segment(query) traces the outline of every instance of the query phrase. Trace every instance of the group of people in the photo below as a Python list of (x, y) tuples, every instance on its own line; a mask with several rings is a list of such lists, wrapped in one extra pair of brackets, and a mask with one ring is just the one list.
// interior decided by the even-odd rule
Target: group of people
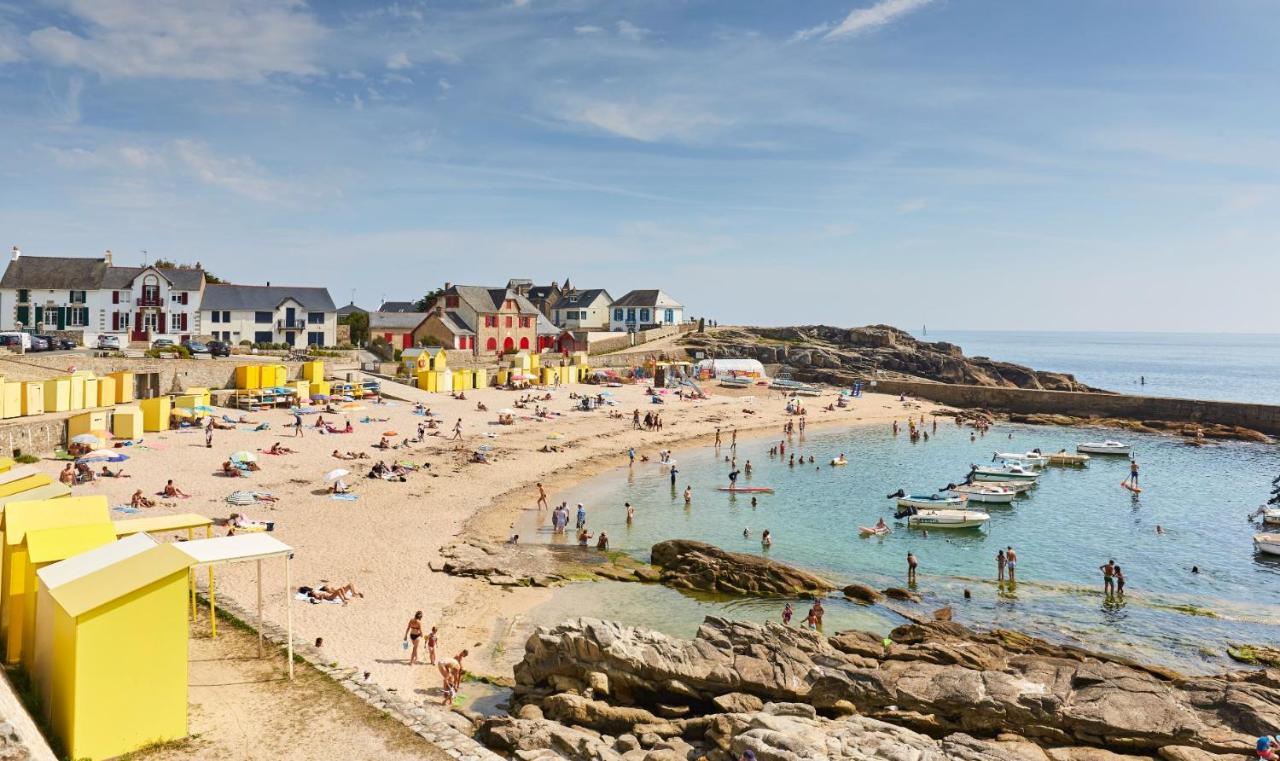
[[(821, 629), (825, 610), (822, 604), (821, 600), (815, 600), (810, 608), (802, 625), (814, 630)], [(794, 615), (794, 609), (791, 603), (787, 602), (784, 606), (782, 613), (783, 624), (789, 626)]]
[(635, 409), (632, 416), (633, 424), (633, 430), (661, 431), (663, 427), (662, 415), (657, 411), (645, 413), (642, 418), (639, 409)]

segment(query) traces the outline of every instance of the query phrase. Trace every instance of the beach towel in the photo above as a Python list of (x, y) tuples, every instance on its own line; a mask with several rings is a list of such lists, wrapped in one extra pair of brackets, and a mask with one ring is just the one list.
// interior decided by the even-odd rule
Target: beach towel
[(263, 422), (253, 429), (254, 432), (268, 430), (270, 427), (268, 422)]
[(137, 508), (130, 505), (119, 505), (111, 508), (113, 512), (124, 514), (136, 514), (142, 512), (141, 508)]
[(355, 501), (358, 499), (358, 495), (354, 494), (332, 494), (330, 498), (334, 500), (347, 501)]
[(337, 599), (331, 600), (319, 600), (313, 599), (306, 594), (302, 593), (295, 593), (295, 600), (306, 602), (310, 602), (314, 604), (324, 604), (341, 605), (342, 601)]

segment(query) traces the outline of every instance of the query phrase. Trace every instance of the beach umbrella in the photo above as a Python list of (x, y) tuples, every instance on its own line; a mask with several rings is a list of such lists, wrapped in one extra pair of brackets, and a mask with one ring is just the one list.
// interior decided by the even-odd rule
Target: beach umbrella
[(231, 454), (228, 459), (234, 462), (257, 462), (257, 457), (254, 453), (244, 450), (240, 450)]
[(110, 452), (97, 452), (77, 458), (76, 463), (81, 464), (104, 462), (116, 463), (125, 461), (129, 459), (128, 455)]
[(214, 408), (210, 406), (206, 405), (197, 405), (192, 409), (197, 412), (207, 413), (211, 413), (215, 412)]
[(391, 430), (382, 432), (382, 436), (392, 437), (397, 436), (398, 432)]
[(190, 418), (195, 416), (192, 410), (188, 408), (173, 408), (171, 412), (173, 416), (180, 418)]
[(330, 399), (330, 395), (324, 394), (312, 394), (311, 399), (315, 401), (327, 401)]
[(350, 474), (350, 471), (343, 469), (334, 469), (325, 474), (325, 481), (332, 482), (342, 478)]
[(71, 440), (72, 443), (88, 445), (102, 444), (102, 438), (94, 433), (84, 433), (74, 436)]
[(515, 411), (510, 408), (505, 408), (498, 410), (499, 414), (508, 415), (514, 415)]
[(224, 499), (229, 504), (240, 506), (246, 506), (256, 504), (257, 500), (255, 494), (249, 491), (238, 491), (233, 492)]

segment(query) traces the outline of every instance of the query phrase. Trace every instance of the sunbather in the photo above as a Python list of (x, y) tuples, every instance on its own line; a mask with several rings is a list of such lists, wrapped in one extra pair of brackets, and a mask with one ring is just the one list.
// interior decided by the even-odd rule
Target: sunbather
[(75, 479), (77, 483), (81, 483), (92, 482), (94, 479), (94, 474), (91, 467), (87, 464), (83, 463), (77, 463), (75, 467)]
[(73, 464), (69, 462), (59, 474), (59, 481), (62, 483), (70, 486), (75, 484), (76, 480), (75, 470)]
[(331, 485), (331, 492), (334, 494), (346, 494), (350, 493), (350, 487), (340, 477)]
[(348, 460), (353, 459), (350, 453), (344, 454), (339, 451), (340, 450), (334, 449), (331, 455), (334, 458), (344, 460)]
[(344, 606), (348, 600), (357, 597), (365, 596), (354, 589), (354, 585), (349, 583), (341, 586), (322, 585), (317, 588), (303, 587), (298, 590), (304, 594), (314, 603), (337, 600), (341, 601)]
[(277, 440), (269, 449), (266, 453), (273, 455), (283, 455), (296, 453), (296, 450), (284, 447)]
[(128, 478), (132, 476), (124, 473), (122, 468), (114, 472), (110, 471), (107, 465), (104, 463), (98, 477), (109, 478)]
[(155, 506), (155, 502), (152, 500), (144, 496), (142, 490), (138, 488), (132, 496), (130, 503), (131, 506), (135, 508), (150, 508)]
[(171, 478), (166, 483), (162, 491), (162, 496), (173, 498), (187, 498), (191, 496), (190, 494), (186, 493), (176, 486)]
[(237, 530), (248, 532), (272, 531), (274, 527), (274, 522), (267, 522), (252, 520), (240, 513), (232, 513), (228, 521), (229, 530), (228, 536), (236, 534)]
[(240, 469), (233, 464), (230, 460), (225, 460), (222, 465), (223, 476), (236, 478), (244, 476)]
[(391, 448), (390, 442), (387, 437), (383, 436), (378, 443), (374, 447), (381, 449), (387, 449)]

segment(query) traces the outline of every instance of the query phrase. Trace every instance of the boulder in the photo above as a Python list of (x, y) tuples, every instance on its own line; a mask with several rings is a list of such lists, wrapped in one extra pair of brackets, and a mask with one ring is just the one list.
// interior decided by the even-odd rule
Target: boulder
[(733, 692), (713, 697), (712, 701), (719, 712), (732, 713), (742, 713), (760, 710), (764, 705), (762, 700), (754, 695), (738, 692)]
[(661, 568), (661, 579), (664, 584), (678, 588), (744, 595), (814, 596), (825, 594), (835, 588), (830, 582), (818, 576), (760, 556), (729, 552), (709, 544), (691, 540), (668, 540), (654, 545), (651, 549), (651, 563)]
[(871, 587), (867, 585), (858, 583), (851, 583), (843, 588), (843, 594), (848, 598), (857, 602), (865, 604), (873, 604), (883, 598), (882, 595)]
[(920, 602), (921, 599), (919, 595), (909, 590), (901, 588), (890, 587), (881, 591), (884, 597), (896, 600), (916, 602)]

